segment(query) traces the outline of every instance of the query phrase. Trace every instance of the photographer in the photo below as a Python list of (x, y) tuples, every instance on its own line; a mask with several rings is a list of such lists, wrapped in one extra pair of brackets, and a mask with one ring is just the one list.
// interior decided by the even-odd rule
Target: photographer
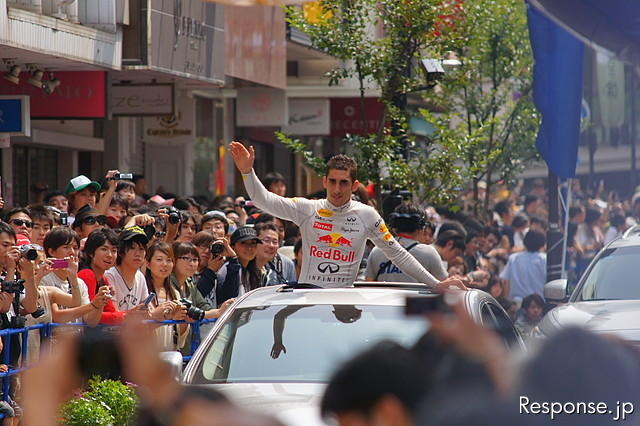
[(222, 252), (213, 254), (209, 248), (210, 257), (197, 283), (197, 288), (206, 300), (213, 306), (220, 306), (227, 300), (237, 296), (240, 283), (240, 275), (241, 265), (234, 250), (230, 246), (229, 241), (225, 238), (214, 242), (218, 247), (222, 244)]
[[(57, 288), (67, 297), (71, 297), (71, 301), (61, 301), (56, 298), (50, 305), (52, 315), (54, 322), (69, 322), (81, 317), (84, 322), (90, 326), (96, 326), (100, 321), (104, 307), (109, 299), (105, 296), (109, 288), (102, 289), (96, 297), (90, 300), (87, 284), (78, 276), (78, 267), (77, 258), (79, 251), (79, 237), (74, 231), (66, 227), (57, 227), (46, 236), (44, 244), (45, 253), (49, 259), (55, 259), (59, 262), (63, 261), (60, 267), (51, 262), (50, 267), (51, 271), (44, 275), (39, 282), (39, 286), (49, 289)], [(67, 309), (79, 306), (84, 309)], [(68, 261), (65, 269), (64, 260)]]
[(31, 235), (33, 226), (33, 222), (27, 209), (21, 207), (17, 207), (10, 210), (5, 216), (5, 222), (11, 226), (16, 235), (16, 241), (22, 244), (28, 244), (31, 240)]
[[(148, 292), (156, 295), (155, 300), (150, 302), (149, 306), (162, 310), (163, 320), (194, 320), (187, 316), (187, 306), (181, 302), (179, 290), (171, 285), (170, 278), (174, 264), (174, 256), (171, 247), (166, 243), (156, 243), (149, 249), (146, 257), (147, 265), (147, 270), (145, 275)], [(189, 328), (186, 324), (161, 325), (156, 331), (159, 344), (162, 350), (176, 350), (182, 347), (185, 343)]]
[(174, 243), (173, 247), (174, 261), (173, 273), (171, 276), (171, 283), (180, 293), (180, 297), (190, 300), (194, 306), (203, 311), (203, 319), (219, 318), (224, 312), (234, 301), (234, 299), (228, 299), (217, 309), (213, 308), (205, 299), (194, 284), (192, 278), (196, 271), (199, 260), (199, 253), (195, 246), (191, 243)]

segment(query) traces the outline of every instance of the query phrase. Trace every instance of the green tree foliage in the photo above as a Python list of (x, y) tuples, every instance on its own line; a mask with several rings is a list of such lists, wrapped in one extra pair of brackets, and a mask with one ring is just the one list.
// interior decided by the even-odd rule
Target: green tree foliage
[[(385, 124), (375, 135), (347, 136), (345, 142), (360, 165), (360, 179), (381, 185), (408, 188), (434, 204), (452, 201), (463, 184), (484, 179), (490, 184), (500, 179), (509, 179), (522, 168), (523, 161), (534, 157), (533, 137), (537, 128), (537, 118), (531, 102), (531, 58), (523, 3), (519, 0), (331, 0), (320, 0), (318, 13), (310, 20), (304, 9), (293, 7), (286, 8), (288, 24), (309, 34), (314, 47), (324, 51), (340, 60), (340, 65), (328, 74), (330, 85), (347, 78), (355, 78), (359, 84), (362, 103), (360, 119), (364, 121), (364, 94), (368, 87), (379, 87), (385, 108), (380, 122)], [(418, 144), (408, 130), (408, 122), (412, 114), (406, 106), (407, 96), (426, 98), (440, 113), (422, 112), (423, 116), (436, 127), (435, 134), (425, 143)], [(457, 70), (448, 72), (439, 84), (429, 80), (419, 65), (422, 58), (442, 58), (454, 51), (463, 63)], [(322, 159), (314, 158), (303, 143), (279, 134), (280, 140), (295, 152), (300, 153), (315, 171), (322, 173)]]
[[(440, 138), (456, 140), (462, 143), (460, 160), (464, 162), (466, 172), (473, 185), (476, 202), (476, 211), (486, 214), (491, 185), (500, 180), (511, 181), (525, 167), (538, 159), (534, 142), (539, 123), (538, 116), (532, 101), (532, 59), (528, 34), (524, 2), (517, 0), (477, 0), (464, 2), (464, 14), (455, 26), (439, 40), (441, 53), (454, 51), (462, 64), (452, 72), (447, 74), (439, 84), (437, 90), (426, 93), (426, 98), (448, 112), (437, 116), (426, 111), (422, 113), (440, 129)], [(477, 200), (477, 183), (481, 180), (487, 181), (487, 199)]]

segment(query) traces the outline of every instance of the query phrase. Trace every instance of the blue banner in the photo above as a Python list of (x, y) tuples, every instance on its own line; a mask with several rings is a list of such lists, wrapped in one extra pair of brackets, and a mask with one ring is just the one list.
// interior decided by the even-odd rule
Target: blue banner
[(543, 118), (536, 142), (537, 149), (553, 173), (561, 178), (575, 177), (580, 131), (580, 123), (582, 92), (584, 44), (532, 6), (528, 4), (527, 9), (529, 32), (534, 59), (534, 76), (533, 91), (535, 105)]

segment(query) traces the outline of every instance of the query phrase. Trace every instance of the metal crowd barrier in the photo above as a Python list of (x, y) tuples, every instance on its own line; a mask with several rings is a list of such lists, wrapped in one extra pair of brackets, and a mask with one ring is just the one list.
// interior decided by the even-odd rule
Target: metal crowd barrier
[[(54, 329), (60, 327), (88, 327), (83, 323), (43, 323), (21, 328), (0, 330), (0, 336), (3, 342), (3, 358), (2, 362), (10, 367), (8, 371), (0, 374), (2, 381), (2, 400), (7, 402), (9, 395), (11, 376), (15, 375), (24, 371), (30, 367), (26, 363), (28, 351), (28, 332), (34, 330), (39, 330), (40, 334), (41, 342), (45, 341), (50, 338)], [(213, 323), (217, 319), (206, 319), (199, 322), (188, 323), (184, 321), (169, 320), (161, 321), (148, 321), (146, 322), (165, 325), (172, 324), (189, 324), (191, 327), (191, 341), (189, 355), (183, 355), (183, 362), (189, 361), (201, 343), (200, 332), (200, 327), (202, 324)], [(11, 366), (11, 335), (22, 335), (21, 348), (21, 358), (19, 366)], [(120, 327), (116, 324), (100, 324), (96, 327)], [(0, 419), (4, 417), (0, 413)]]

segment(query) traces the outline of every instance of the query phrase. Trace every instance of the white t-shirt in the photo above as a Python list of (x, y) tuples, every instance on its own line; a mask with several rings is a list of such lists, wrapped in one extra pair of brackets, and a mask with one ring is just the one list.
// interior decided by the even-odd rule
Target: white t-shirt
[[(41, 279), (40, 286), (49, 286), (56, 287), (60, 289), (66, 293), (71, 294), (71, 289), (68, 280), (63, 280), (58, 277), (54, 272), (51, 272), (45, 276)], [(85, 305), (91, 302), (88, 293), (88, 289), (86, 283), (82, 279), (78, 277), (77, 279), (81, 296), (81, 305)]]
[(141, 304), (149, 296), (145, 277), (141, 271), (137, 270), (133, 280), (133, 286), (129, 288), (119, 270), (115, 266), (107, 270), (104, 275), (107, 279), (109, 284), (113, 289), (115, 293), (115, 298), (114, 302), (119, 311), (127, 311)]

